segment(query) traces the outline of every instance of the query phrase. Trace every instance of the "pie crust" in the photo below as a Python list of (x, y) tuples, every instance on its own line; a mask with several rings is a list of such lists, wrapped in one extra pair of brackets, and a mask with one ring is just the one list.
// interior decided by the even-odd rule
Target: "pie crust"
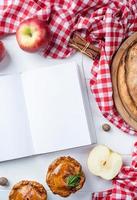
[(47, 200), (47, 193), (45, 189), (41, 184), (34, 181), (30, 181), (24, 180), (20, 182), (15, 185), (14, 186), (11, 191), (9, 195), (9, 200)]
[(137, 107), (137, 43), (136, 43), (129, 49), (127, 57), (126, 69), (126, 73), (127, 85), (129, 93), (131, 96), (131, 97)]
[[(51, 190), (54, 194), (57, 194), (63, 197), (67, 197), (68, 196), (72, 193), (74, 193), (82, 188), (85, 181), (85, 176), (82, 170), (82, 168), (79, 162), (78, 162), (74, 159), (68, 156), (69, 157), (61, 157), (57, 159), (49, 166), (46, 178), (46, 181)], [(73, 176), (77, 174), (80, 174), (80, 180), (77, 186), (75, 187), (69, 187), (67, 183), (67, 179), (69, 176)]]
[[(135, 129), (137, 132), (137, 32), (135, 32), (123, 42), (114, 56), (113, 59), (111, 67), (112, 82), (113, 90), (113, 96), (115, 105), (117, 110), (126, 123), (122, 123), (123, 129), (123, 130), (128, 131), (130, 130), (131, 135), (133, 130), (133, 135)], [(120, 124), (121, 119), (117, 118), (118, 122), (118, 126), (121, 126), (121, 122)], [(130, 125), (131, 127), (128, 126)]]
[(123, 104), (125, 108), (128, 112), (131, 117), (135, 120), (137, 121), (137, 108), (134, 101), (133, 100), (129, 92), (129, 90), (127, 86), (126, 73), (126, 66), (127, 68), (126, 62), (126, 58), (127, 54), (126, 52), (123, 56), (119, 66), (118, 73), (118, 88), (120, 97)]

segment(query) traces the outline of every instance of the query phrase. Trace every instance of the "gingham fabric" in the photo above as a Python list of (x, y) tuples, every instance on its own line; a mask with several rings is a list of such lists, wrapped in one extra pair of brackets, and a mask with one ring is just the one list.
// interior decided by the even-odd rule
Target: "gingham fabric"
[(91, 69), (91, 77), (90, 86), (100, 109), (103, 115), (120, 129), (130, 134), (137, 134), (133, 129), (126, 124), (117, 112), (115, 108), (112, 96), (112, 88), (110, 72), (110, 67), (113, 55), (123, 40), (137, 30), (137, 0), (122, 0), (121, 2), (118, 0), (52, 0), (0, 0), (0, 35), (15, 33), (17, 27), (22, 20), (36, 16), (42, 20), (45, 20), (49, 25), (52, 37), (51, 41), (44, 51), (44, 55), (55, 58), (62, 58), (70, 56), (75, 51), (67, 45), (68, 44), (71, 34), (75, 31), (79, 32), (86, 36), (91, 43), (97, 43), (101, 49), (101, 56), (99, 60), (95, 60)]
[(92, 200), (137, 200), (137, 141), (134, 145), (134, 150), (132, 155), (132, 159), (131, 166), (123, 166), (120, 173), (118, 175), (114, 180), (113, 178), (113, 189), (108, 190), (103, 192), (95, 193), (93, 193), (92, 198)]

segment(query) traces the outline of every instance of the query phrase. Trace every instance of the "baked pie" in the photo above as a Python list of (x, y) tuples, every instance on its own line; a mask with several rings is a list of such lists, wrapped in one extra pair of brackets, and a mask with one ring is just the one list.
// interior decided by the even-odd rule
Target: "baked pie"
[(85, 176), (82, 170), (82, 168), (79, 162), (78, 162), (74, 159), (68, 156), (69, 157), (61, 157), (57, 159), (49, 166), (46, 178), (47, 183), (51, 190), (54, 194), (57, 194), (63, 197), (67, 197), (68, 196), (72, 193), (74, 193), (82, 188), (85, 181)]
[(9, 195), (9, 200), (47, 200), (47, 193), (45, 189), (41, 184), (34, 181), (22, 181), (20, 182), (15, 185), (14, 186), (11, 191)]
[(126, 69), (126, 73), (127, 85), (129, 90), (129, 94), (130, 94), (132, 99), (136, 106), (137, 106), (137, 43), (136, 43), (129, 49), (127, 57)]
[(137, 32), (136, 32), (133, 34), (125, 40), (118, 50), (113, 59), (111, 69), (113, 91), (113, 94), (114, 102), (117, 110), (121, 116), (127, 123), (128, 124), (124, 124), (125, 130), (129, 129), (128, 125), (129, 125), (137, 131)]
[[(118, 73), (118, 89), (120, 98), (125, 108), (128, 112), (131, 117), (135, 120), (137, 121), (137, 109), (136, 105), (131, 96), (129, 91), (131, 90), (129, 88), (132, 87), (129, 82), (129, 80), (127, 83), (127, 77), (128, 77), (130, 72), (128, 71), (130, 71), (129, 67), (126, 62), (127, 57), (127, 53), (126, 52), (123, 56), (119, 66)], [(128, 88), (128, 83), (130, 85)]]

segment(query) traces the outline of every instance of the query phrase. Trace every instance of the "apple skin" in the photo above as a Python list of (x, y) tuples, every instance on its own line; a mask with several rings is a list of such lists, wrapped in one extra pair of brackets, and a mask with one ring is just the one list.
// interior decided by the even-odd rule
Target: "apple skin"
[(31, 18), (27, 19), (22, 22), (21, 22), (16, 31), (16, 38), (19, 45), (22, 50), (29, 52), (35, 52), (42, 48), (43, 47), (48, 44), (50, 37), (48, 25), (43, 21), (40, 20), (36, 18)]
[(5, 56), (6, 52), (4, 45), (2, 41), (0, 41), (0, 63), (2, 61)]
[(120, 154), (116, 152), (113, 151), (106, 146), (104, 145), (97, 145), (97, 146), (93, 148), (89, 155), (88, 160), (88, 167), (91, 173), (97, 176), (99, 176), (104, 179), (108, 180), (112, 180), (119, 172), (122, 166), (122, 158)]

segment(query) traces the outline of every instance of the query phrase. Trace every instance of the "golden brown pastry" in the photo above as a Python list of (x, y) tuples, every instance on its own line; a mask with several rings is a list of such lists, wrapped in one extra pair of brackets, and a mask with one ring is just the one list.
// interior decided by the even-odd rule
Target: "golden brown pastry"
[(118, 87), (119, 95), (123, 104), (125, 108), (128, 112), (130, 116), (132, 116), (133, 119), (137, 121), (137, 108), (129, 93), (126, 81), (126, 70), (125, 72), (126, 64), (125, 62), (126, 58), (126, 52), (123, 57), (119, 66), (118, 73)]
[(47, 200), (47, 193), (45, 189), (41, 184), (34, 181), (22, 181), (18, 183), (17, 183), (12, 189), (9, 195), (9, 200)]
[(68, 196), (72, 193), (74, 193), (78, 190), (82, 188), (85, 181), (85, 176), (82, 170), (80, 163), (79, 163), (74, 159), (68, 156), (69, 157), (61, 157), (56, 160), (49, 166), (46, 178), (47, 183), (51, 190), (54, 194), (57, 194), (63, 197), (67, 197)]
[[(111, 69), (113, 91), (113, 94), (114, 102), (117, 110), (126, 123), (124, 126), (127, 128), (127, 123), (130, 127), (131, 126), (134, 130), (137, 130), (137, 33), (135, 33), (125, 40), (116, 53), (113, 59)], [(126, 55), (124, 59), (123, 57), (124, 53)]]
[(137, 106), (137, 43), (136, 43), (129, 49), (128, 53), (126, 65), (126, 74), (127, 84), (128, 90), (136, 106)]

